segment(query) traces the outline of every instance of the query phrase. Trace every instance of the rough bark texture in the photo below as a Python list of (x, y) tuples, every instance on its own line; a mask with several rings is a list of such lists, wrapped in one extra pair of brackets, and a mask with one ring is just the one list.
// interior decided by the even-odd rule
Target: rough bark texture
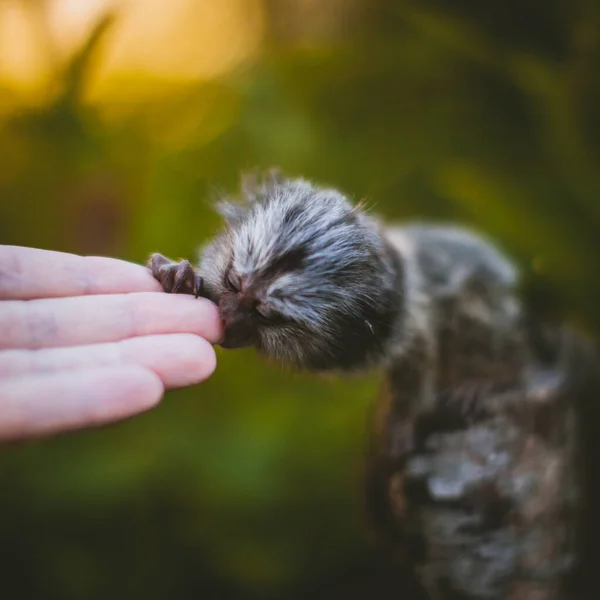
[(441, 345), (440, 383), (432, 406), (423, 412), (416, 400), (407, 397), (407, 381), (418, 379), (418, 357), (389, 371), (386, 390), (380, 405), (367, 479), (367, 500), (373, 522), (400, 564), (411, 566), (429, 598), (437, 600), (564, 600), (583, 597), (585, 560), (593, 551), (593, 502), (585, 471), (594, 475), (592, 451), (585, 445), (591, 420), (595, 419), (598, 390), (598, 361), (590, 344), (570, 331), (547, 328), (536, 332), (519, 332), (501, 348), (491, 352), (489, 343), (477, 332), (459, 340), (448, 331)]

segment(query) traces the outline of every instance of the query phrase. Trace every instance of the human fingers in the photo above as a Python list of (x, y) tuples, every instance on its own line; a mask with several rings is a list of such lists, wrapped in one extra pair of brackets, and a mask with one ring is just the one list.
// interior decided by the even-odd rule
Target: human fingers
[(84, 257), (72, 254), (17, 246), (0, 246), (0, 299), (29, 299), (72, 296), (152, 291), (160, 291), (160, 286), (147, 268), (121, 260), (102, 257)]
[(214, 350), (210, 343), (198, 336), (190, 334), (168, 334), (164, 335), (143, 336), (110, 343), (92, 345), (34, 350), (8, 350), (0, 351), (0, 380), (8, 378), (21, 377), (87, 368), (126, 365), (139, 365), (156, 373), (166, 388), (174, 388), (192, 385), (202, 382), (214, 372), (216, 365), (216, 358)]
[(0, 441), (19, 440), (76, 429), (100, 425), (123, 419), (151, 408), (157, 404), (163, 395), (163, 386), (157, 375), (151, 371), (136, 365), (95, 368), (11, 378), (0, 381)]
[(222, 328), (217, 308), (212, 302), (203, 298), (196, 299), (191, 296), (167, 294), (161, 292), (87, 296), (68, 298), (0, 302), (0, 348), (27, 349), (81, 345), (116, 341), (132, 337), (156, 334), (179, 333), (194, 333), (216, 344), (222, 336)]

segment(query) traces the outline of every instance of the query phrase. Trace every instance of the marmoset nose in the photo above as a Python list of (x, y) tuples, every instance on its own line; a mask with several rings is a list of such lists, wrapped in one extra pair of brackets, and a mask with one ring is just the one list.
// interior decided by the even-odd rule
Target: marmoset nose
[(244, 291), (241, 291), (238, 295), (238, 305), (240, 310), (251, 311), (262, 301), (262, 297), (257, 294), (256, 291), (250, 288)]
[(239, 290), (237, 297), (240, 309), (252, 311), (257, 305), (264, 301), (265, 295), (264, 285), (255, 277), (251, 275), (247, 275), (240, 278), (239, 285)]
[(233, 348), (251, 345), (256, 341), (256, 326), (252, 316), (252, 312), (255, 302), (251, 297), (241, 293), (233, 294), (224, 295), (219, 303), (219, 312), (224, 324), (225, 334), (224, 338), (220, 345), (225, 348)]

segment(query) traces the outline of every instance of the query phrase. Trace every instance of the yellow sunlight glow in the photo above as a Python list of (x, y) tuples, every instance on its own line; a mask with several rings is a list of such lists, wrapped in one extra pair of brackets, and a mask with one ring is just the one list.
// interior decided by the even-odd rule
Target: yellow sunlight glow
[(262, 0), (49, 0), (33, 3), (16, 0), (6, 0), (0, 4), (0, 84), (17, 91), (41, 94), (51, 81), (56, 67), (66, 60), (86, 39), (91, 29), (101, 16), (109, 12), (116, 14), (116, 20), (104, 41), (90, 78), (88, 100), (102, 102), (106, 95), (129, 96), (144, 95), (153, 85), (137, 85), (143, 80), (158, 80), (176, 82), (213, 78), (227, 72), (255, 56), (258, 51), (263, 32)]

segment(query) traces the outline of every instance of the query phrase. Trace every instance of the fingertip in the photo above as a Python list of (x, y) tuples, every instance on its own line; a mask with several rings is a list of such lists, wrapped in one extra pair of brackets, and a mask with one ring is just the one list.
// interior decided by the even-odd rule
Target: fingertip
[(177, 333), (191, 333), (202, 337), (212, 343), (218, 343), (223, 335), (223, 328), (217, 306), (211, 301), (205, 298), (195, 298), (188, 294), (146, 293), (131, 295), (129, 300), (133, 303), (132, 308), (136, 323), (134, 335), (172, 334)]
[(160, 284), (153, 276), (149, 269), (145, 266), (123, 260), (97, 256), (79, 257), (82, 265), (81, 270), (89, 276), (87, 294), (151, 292), (161, 292), (162, 288)]
[(202, 330), (197, 333), (214, 345), (222, 340), (224, 334), (222, 322), (217, 305), (210, 300), (203, 298), (193, 299), (198, 304), (204, 319)]
[(223, 325), (220, 317), (218, 308), (211, 300), (202, 297), (196, 298), (190, 295), (178, 294), (168, 295), (171, 302), (177, 302), (182, 308), (182, 316), (189, 327), (188, 332), (200, 336), (209, 342), (214, 344), (220, 342), (223, 336)]
[(147, 411), (155, 407), (161, 400), (164, 394), (165, 388), (159, 376), (149, 368), (134, 364), (118, 366), (108, 366), (95, 369), (84, 369), (80, 371), (82, 382), (87, 380), (89, 386), (93, 388), (93, 392), (84, 396), (80, 395), (78, 399), (80, 415), (82, 426), (89, 425), (100, 425), (128, 418)]
[(141, 412), (149, 410), (157, 405), (161, 400), (164, 394), (165, 389), (160, 377), (151, 369), (136, 365), (131, 365), (126, 367), (126, 371), (125, 376), (121, 384), (121, 389), (120, 394), (124, 397), (128, 397), (135, 401), (131, 406), (133, 413)]
[(213, 375), (217, 366), (217, 359), (215, 351), (212, 345), (205, 339), (198, 337), (200, 344), (201, 351), (198, 354), (197, 360), (199, 377), (198, 383), (207, 379)]
[(177, 347), (176, 364), (171, 362), (163, 375), (162, 380), (168, 388), (176, 388), (199, 384), (212, 376), (216, 369), (217, 359), (213, 346), (205, 339), (193, 334), (181, 334), (175, 337)]

